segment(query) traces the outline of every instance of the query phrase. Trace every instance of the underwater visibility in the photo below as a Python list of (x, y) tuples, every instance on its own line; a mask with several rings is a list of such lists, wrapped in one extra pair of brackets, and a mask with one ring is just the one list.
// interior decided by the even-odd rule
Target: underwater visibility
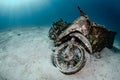
[(120, 22), (120, 8), (119, 3), (120, 1), (116, 0), (97, 1), (77, 0), (5, 0), (0, 2), (0, 80), (79, 80), (119, 80), (120, 68), (119, 70), (120, 62), (120, 26), (119, 28)]

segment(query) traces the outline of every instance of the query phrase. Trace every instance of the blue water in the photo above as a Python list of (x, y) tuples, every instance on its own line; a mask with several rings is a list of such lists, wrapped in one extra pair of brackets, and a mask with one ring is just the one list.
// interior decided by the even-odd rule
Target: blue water
[(108, 28), (114, 31), (117, 31), (118, 34), (116, 38), (119, 40), (120, 40), (120, 36), (119, 32), (120, 28), (120, 7), (119, 5), (120, 1), (118, 0), (82, 0), (44, 0), (33, 0), (35, 2), (30, 2), (31, 0), (27, 0), (27, 2), (20, 3), (22, 2), (19, 2), (24, 0), (4, 0), (4, 2), (2, 1), (0, 1), (0, 29), (12, 28), (14, 27), (21, 26), (25, 27), (26, 25), (27, 27), (34, 26), (49, 26), (55, 21), (60, 18), (64, 18), (62, 19), (69, 22), (71, 22), (76, 19), (76, 18), (80, 16), (79, 12), (77, 9), (78, 4), (89, 16), (91, 19), (91, 20), (104, 25)]

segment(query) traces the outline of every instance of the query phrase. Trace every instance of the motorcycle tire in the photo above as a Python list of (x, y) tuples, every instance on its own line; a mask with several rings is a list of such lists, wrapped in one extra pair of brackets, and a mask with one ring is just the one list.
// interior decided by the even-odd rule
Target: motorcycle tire
[[(56, 66), (62, 73), (67, 74), (73, 74), (77, 72), (83, 68), (85, 64), (86, 61), (85, 56), (85, 50), (81, 45), (77, 43), (73, 44), (72, 50), (73, 48), (74, 53), (70, 53), (72, 54), (72, 56), (71, 60), (69, 54), (68, 54), (66, 58), (66, 53), (65, 51), (66, 51), (69, 44), (68, 43), (68, 42), (65, 43), (61, 44), (55, 52), (52, 57), (52, 61), (55, 67)], [(69, 59), (66, 59), (68, 58), (69, 56)], [(71, 52), (73, 51), (68, 51)]]

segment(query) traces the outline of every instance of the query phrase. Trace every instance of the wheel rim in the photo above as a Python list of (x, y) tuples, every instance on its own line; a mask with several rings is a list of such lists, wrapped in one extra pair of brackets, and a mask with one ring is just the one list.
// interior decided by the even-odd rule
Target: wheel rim
[[(80, 70), (83, 65), (85, 59), (84, 58), (84, 48), (77, 44), (73, 44), (72, 47), (72, 52), (70, 48), (68, 48), (68, 43), (66, 44), (67, 43), (63, 44), (58, 48), (58, 51), (57, 49), (54, 55), (54, 61), (57, 68), (62, 72), (67, 74), (72, 73), (74, 73)], [(67, 53), (66, 52), (68, 51), (67, 50), (71, 52)]]

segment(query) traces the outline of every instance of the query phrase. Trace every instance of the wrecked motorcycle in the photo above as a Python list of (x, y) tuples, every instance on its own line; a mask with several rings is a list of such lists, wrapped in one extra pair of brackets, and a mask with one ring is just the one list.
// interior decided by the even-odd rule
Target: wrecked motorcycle
[(102, 49), (106, 47), (111, 48), (113, 48), (112, 47), (116, 33), (117, 32), (115, 32), (108, 30), (103, 26), (91, 21), (87, 15), (82, 11), (80, 7), (78, 7), (79, 10), (81, 14), (81, 16), (72, 23), (69, 23), (65, 22), (61, 19), (53, 24), (49, 31), (49, 38), (53, 40), (54, 42), (54, 46), (58, 48), (54, 51), (53, 57), (52, 55), (53, 64), (63, 73), (68, 74), (72, 74), (77, 72), (84, 67), (86, 61), (86, 57), (85, 55), (86, 51), (91, 54), (97, 56), (95, 57), (100, 58), (100, 54), (99, 53)]

